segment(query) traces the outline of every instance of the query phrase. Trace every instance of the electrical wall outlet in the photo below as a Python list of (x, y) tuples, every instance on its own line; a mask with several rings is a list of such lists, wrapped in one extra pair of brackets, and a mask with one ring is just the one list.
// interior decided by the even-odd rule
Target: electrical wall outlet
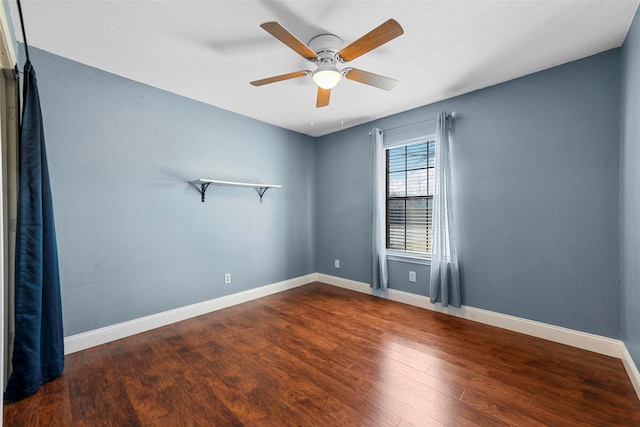
[(226, 273), (224, 276), (224, 283), (226, 284), (230, 284), (231, 282), (231, 273)]
[(340, 267), (340, 261), (339, 259), (335, 259), (334, 261), (334, 265), (336, 269), (339, 269)]
[(416, 272), (414, 271), (409, 271), (409, 282), (411, 282), (415, 283), (416, 281)]

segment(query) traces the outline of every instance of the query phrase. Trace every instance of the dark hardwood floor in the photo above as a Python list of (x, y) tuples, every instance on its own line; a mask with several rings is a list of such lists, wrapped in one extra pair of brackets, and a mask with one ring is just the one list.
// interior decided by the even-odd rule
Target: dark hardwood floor
[(620, 360), (453, 317), (322, 284), (315, 283), (144, 333), (67, 356), (64, 376), (43, 386), (39, 392), (21, 401), (5, 405), (4, 426), (404, 426), (640, 426), (640, 404)]

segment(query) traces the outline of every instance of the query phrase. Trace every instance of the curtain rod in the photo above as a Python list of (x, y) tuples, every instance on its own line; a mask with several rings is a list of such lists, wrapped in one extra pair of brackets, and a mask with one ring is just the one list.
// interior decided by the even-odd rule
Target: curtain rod
[[(417, 126), (429, 123), (434, 122), (438, 119), (436, 118), (432, 118), (434, 119), (431, 119), (406, 125), (380, 130), (383, 132), (386, 132), (410, 127)], [(446, 119), (455, 119), (461, 115), (456, 112), (454, 110), (454, 112), (447, 114), (446, 115)]]
[(27, 62), (30, 62), (28, 46), (28, 44), (26, 36), (26, 31), (23, 18), (23, 14), (20, 0), (17, 0), (17, 4), (18, 8), (20, 22), (22, 30), (23, 37)]

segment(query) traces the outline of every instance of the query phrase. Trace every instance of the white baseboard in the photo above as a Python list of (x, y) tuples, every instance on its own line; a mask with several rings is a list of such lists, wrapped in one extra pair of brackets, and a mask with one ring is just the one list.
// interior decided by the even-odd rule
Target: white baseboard
[(629, 352), (625, 345), (623, 348), (623, 353), (621, 359), (633, 386), (640, 400), (640, 373)]
[(307, 275), (245, 291), (182, 307), (109, 326), (66, 337), (64, 341), (65, 345), (65, 354), (69, 354), (126, 337), (218, 310), (304, 285), (317, 280), (317, 273)]
[(317, 281), (327, 284), (344, 288), (359, 292), (368, 294), (372, 294), (372, 290), (369, 284), (366, 283), (329, 275), (321, 273), (317, 273)]
[(352, 290), (384, 297), (388, 299), (482, 323), (521, 333), (613, 357), (622, 358), (624, 345), (622, 341), (561, 327), (472, 307), (466, 305), (460, 308), (450, 307), (443, 307), (438, 304), (432, 304), (428, 297), (391, 289), (382, 295), (378, 292), (372, 291), (369, 284), (319, 273), (317, 281)]
[(389, 299), (421, 307), (489, 325), (567, 345), (613, 357), (620, 358), (622, 354), (621, 348), (622, 342), (618, 340), (535, 321), (468, 306), (463, 306), (459, 308), (431, 304), (429, 298), (395, 290), (389, 290)]

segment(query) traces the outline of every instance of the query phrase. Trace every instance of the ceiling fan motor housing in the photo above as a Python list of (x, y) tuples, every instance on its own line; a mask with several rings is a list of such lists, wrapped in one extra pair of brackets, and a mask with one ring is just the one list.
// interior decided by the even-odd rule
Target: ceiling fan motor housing
[(343, 47), (343, 42), (341, 38), (332, 34), (322, 34), (311, 39), (308, 45), (318, 56), (317, 63), (320, 64), (329, 61), (333, 62), (337, 60), (337, 53)]

